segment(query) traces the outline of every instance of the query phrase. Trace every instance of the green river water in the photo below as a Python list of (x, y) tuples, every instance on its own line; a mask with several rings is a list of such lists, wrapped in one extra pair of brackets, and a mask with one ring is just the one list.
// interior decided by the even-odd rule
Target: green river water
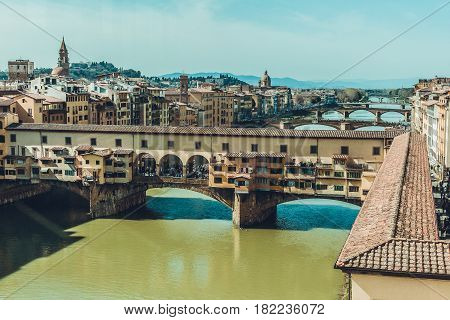
[(337, 299), (345, 282), (342, 273), (332, 268), (360, 207), (329, 200), (305, 200), (292, 202), (278, 206), (277, 221), (259, 228), (241, 230), (231, 227), (231, 210), (218, 202), (194, 192), (171, 189), (156, 189), (148, 192), (149, 200), (146, 206), (125, 219), (111, 218), (91, 220), (87, 219), (85, 203), (66, 194), (52, 194), (17, 204), (0, 208), (0, 298), (15, 299)]

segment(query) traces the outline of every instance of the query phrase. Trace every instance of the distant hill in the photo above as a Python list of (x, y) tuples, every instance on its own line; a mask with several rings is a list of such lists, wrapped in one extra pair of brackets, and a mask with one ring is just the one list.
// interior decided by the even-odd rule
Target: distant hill
[[(328, 84), (324, 81), (303, 81), (288, 77), (280, 78), (272, 77), (272, 85), (277, 86), (287, 86), (293, 88), (305, 89), (320, 88), (350, 88), (373, 89), (407, 88), (413, 86), (418, 80), (418, 78), (404, 79), (366, 80), (368, 79), (338, 80)], [(188, 74), (192, 77), (206, 77), (210, 76), (214, 77), (218, 77), (222, 74), (225, 74), (252, 85), (257, 85), (260, 77), (252, 75), (235, 75), (230, 73), (210, 72), (203, 72), (199, 73)], [(177, 78), (181, 73), (162, 74), (160, 77), (171, 78)]]

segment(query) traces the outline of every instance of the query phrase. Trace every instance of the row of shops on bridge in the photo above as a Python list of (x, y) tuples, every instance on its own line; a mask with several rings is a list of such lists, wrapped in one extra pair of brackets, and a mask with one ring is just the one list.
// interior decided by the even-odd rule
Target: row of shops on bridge
[(80, 182), (86, 185), (97, 184), (129, 183), (136, 179), (157, 177), (177, 179), (181, 182), (188, 180), (202, 181), (212, 187), (221, 188), (234, 188), (237, 193), (248, 193), (252, 191), (270, 191), (296, 193), (308, 195), (328, 195), (347, 198), (364, 199), (375, 177), (378, 165), (365, 163), (354, 159), (346, 154), (337, 154), (330, 157), (291, 157), (286, 153), (260, 153), (256, 152), (219, 154), (208, 159), (201, 155), (191, 156), (185, 164), (176, 154), (166, 154), (158, 160), (149, 152), (136, 154), (135, 150), (125, 149), (94, 148), (91, 144), (71, 147), (62, 146), (36, 147), (22, 147), (0, 160), (0, 179), (38, 182), (42, 180), (56, 180), (70, 182)]

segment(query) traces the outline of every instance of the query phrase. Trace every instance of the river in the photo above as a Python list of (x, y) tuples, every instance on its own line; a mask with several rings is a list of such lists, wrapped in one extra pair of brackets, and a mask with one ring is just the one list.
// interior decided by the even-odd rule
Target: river
[(230, 209), (216, 201), (194, 192), (174, 189), (155, 189), (149, 191), (147, 205), (130, 216), (90, 220), (86, 215), (87, 209), (83, 203), (67, 194), (53, 194), (0, 208), (0, 298), (15, 299), (337, 299), (345, 282), (342, 273), (332, 268), (360, 207), (341, 202), (313, 199), (292, 202), (279, 206), (277, 220), (259, 228), (240, 230), (232, 227)]

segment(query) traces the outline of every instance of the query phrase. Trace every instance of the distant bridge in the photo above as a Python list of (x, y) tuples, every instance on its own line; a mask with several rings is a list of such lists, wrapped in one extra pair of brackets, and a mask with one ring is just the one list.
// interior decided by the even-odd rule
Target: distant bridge
[(297, 127), (304, 125), (323, 125), (328, 126), (334, 128), (338, 130), (353, 130), (373, 126), (386, 127), (384, 128), (395, 127), (393, 128), (404, 127), (395, 122), (380, 121), (366, 120), (354, 120), (350, 119), (346, 120), (335, 120), (321, 119), (320, 121), (302, 118), (296, 118), (269, 124), (269, 126), (282, 129), (294, 129)]
[[(363, 103), (349, 103), (339, 104), (335, 107), (330, 106), (326, 108), (321, 107), (317, 108), (310, 108), (309, 111), (315, 114), (315, 117), (317, 121), (323, 120), (322, 117), (326, 112), (333, 111), (339, 113), (343, 116), (343, 120), (350, 120), (350, 115), (355, 112), (360, 111), (364, 111), (374, 114), (376, 123), (382, 122), (381, 116), (386, 113), (395, 113), (399, 114), (403, 116), (406, 122), (410, 122), (411, 110), (406, 108), (406, 105), (401, 105), (401, 109), (397, 108), (378, 108), (372, 106), (381, 105), (378, 103), (365, 102)], [(391, 104), (394, 105), (399, 105), (397, 104)]]

